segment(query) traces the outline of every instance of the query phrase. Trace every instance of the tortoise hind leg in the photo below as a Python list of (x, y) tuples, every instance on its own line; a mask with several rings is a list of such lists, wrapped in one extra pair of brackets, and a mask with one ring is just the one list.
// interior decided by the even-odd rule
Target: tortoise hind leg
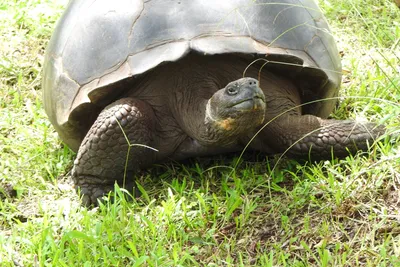
[(284, 152), (290, 147), (287, 152), (288, 156), (295, 158), (310, 158), (316, 160), (332, 159), (332, 152), (335, 157), (343, 158), (350, 154), (354, 154), (360, 150), (367, 151), (369, 142), (370, 146), (377, 138), (385, 132), (385, 128), (372, 123), (360, 123), (350, 120), (341, 120), (322, 119), (318, 117), (310, 115), (288, 115), (280, 117), (265, 128), (261, 133), (261, 137), (265, 143), (273, 147), (279, 153)]
[[(72, 172), (72, 178), (77, 188), (83, 196), (82, 200), (85, 205), (96, 205), (97, 199), (115, 188), (113, 183), (117, 182), (120, 186), (134, 184), (132, 180), (124, 182), (124, 175), (135, 171), (142, 167), (150, 166), (154, 161), (156, 152), (148, 148), (141, 146), (131, 146), (129, 157), (127, 154), (129, 147), (126, 137), (130, 144), (138, 144), (151, 146), (154, 126), (155, 122), (154, 114), (150, 106), (144, 102), (133, 98), (123, 98), (109, 105), (102, 111), (82, 142), (77, 155)], [(124, 132), (120, 129), (123, 128)]]

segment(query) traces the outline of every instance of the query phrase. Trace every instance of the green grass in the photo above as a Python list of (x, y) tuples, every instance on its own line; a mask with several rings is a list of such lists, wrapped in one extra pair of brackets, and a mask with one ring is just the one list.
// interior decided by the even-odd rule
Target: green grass
[[(400, 150), (398, 144), (386, 142), (374, 147), (371, 152), (344, 159), (308, 164), (283, 159), (274, 166), (275, 159), (256, 158), (242, 159), (238, 169), (232, 172), (236, 158), (217, 158), (210, 162), (180, 164), (172, 163), (161, 165), (143, 174), (138, 180), (143, 196), (127, 203), (117, 187), (114, 204), (107, 202), (95, 209), (88, 209), (81, 206), (68, 178), (74, 154), (61, 143), (44, 113), (41, 97), (41, 73), (44, 49), (63, 6), (68, 1), (34, 0), (16, 1), (6, 0), (0, 3), (0, 260), (2, 266), (400, 266)], [(384, 123), (391, 132), (400, 131), (400, 10), (389, 0), (320, 0), (319, 4), (326, 13), (343, 58), (344, 75), (340, 104), (331, 117), (376, 121)]]

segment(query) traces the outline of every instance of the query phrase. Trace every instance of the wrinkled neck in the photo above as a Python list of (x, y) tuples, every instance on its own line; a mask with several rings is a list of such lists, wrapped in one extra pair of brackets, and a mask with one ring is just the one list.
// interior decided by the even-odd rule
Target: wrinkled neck
[(188, 110), (189, 114), (188, 118), (192, 119), (185, 122), (187, 134), (204, 146), (211, 146), (216, 145), (224, 147), (239, 143), (239, 138), (247, 133), (249, 129), (257, 127), (247, 120), (236, 119), (232, 117), (220, 118), (216, 115), (215, 109), (211, 107), (210, 100), (202, 101), (195, 106), (192, 106), (192, 109)]
[[(237, 127), (232, 119), (228, 118), (222, 120), (216, 116), (217, 112), (212, 111), (209, 101), (216, 92), (225, 87), (228, 83), (241, 77), (242, 71), (247, 65), (246, 63), (240, 64), (242, 61), (235, 60), (230, 57), (215, 57), (193, 56), (193, 55), (165, 67), (165, 71), (160, 72), (164, 75), (161, 80), (163, 88), (168, 87), (167, 89), (171, 96), (169, 100), (169, 106), (172, 113), (181, 130), (194, 139), (203, 145), (222, 145), (236, 142), (239, 135), (243, 132), (243, 128)], [(168, 80), (168, 84), (164, 83)]]
[[(203, 92), (208, 89), (197, 89), (196, 85), (192, 85), (192, 89), (190, 91), (180, 95), (175, 98), (176, 102), (173, 106), (176, 107), (174, 112), (178, 122), (183, 131), (192, 138), (196, 140), (203, 145), (209, 146), (218, 144), (221, 145), (235, 143), (237, 138), (233, 138), (238, 135), (237, 128), (238, 128), (234, 123), (233, 119), (229, 118), (222, 120), (216, 117), (211, 107), (209, 98), (207, 99)], [(217, 91), (217, 88), (212, 91)]]

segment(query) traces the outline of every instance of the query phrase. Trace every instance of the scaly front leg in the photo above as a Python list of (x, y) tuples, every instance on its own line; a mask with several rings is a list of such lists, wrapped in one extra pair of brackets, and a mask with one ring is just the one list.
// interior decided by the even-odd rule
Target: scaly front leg
[(360, 150), (366, 151), (368, 148), (368, 144), (372, 145), (376, 138), (385, 133), (385, 128), (372, 123), (361, 123), (350, 120), (344, 120), (322, 119), (318, 117), (310, 115), (284, 115), (270, 123), (261, 133), (261, 139), (280, 153), (284, 152), (289, 148), (287, 155), (294, 158), (309, 158), (319, 160), (329, 159), (333, 156), (341, 158), (354, 153)]
[[(128, 173), (131, 174), (140, 168), (150, 166), (154, 161), (156, 152), (149, 148), (142, 146), (132, 146), (128, 155), (129, 144), (126, 138), (128, 138), (130, 144), (135, 144), (151, 146), (155, 121), (153, 112), (150, 106), (144, 102), (133, 98), (123, 98), (109, 105), (102, 111), (82, 142), (77, 155), (72, 172), (72, 178), (77, 188), (83, 196), (82, 202), (86, 205), (95, 205), (98, 198), (106, 194), (114, 188), (115, 181), (122, 186), (124, 181), (124, 175)], [(133, 184), (132, 178), (125, 182), (126, 187)]]

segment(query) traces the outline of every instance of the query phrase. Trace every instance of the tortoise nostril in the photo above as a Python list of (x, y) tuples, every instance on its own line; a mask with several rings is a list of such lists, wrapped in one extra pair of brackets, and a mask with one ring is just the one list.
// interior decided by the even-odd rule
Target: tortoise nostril
[(251, 86), (253, 86), (257, 85), (257, 81), (253, 79), (252, 79), (247, 83)]

